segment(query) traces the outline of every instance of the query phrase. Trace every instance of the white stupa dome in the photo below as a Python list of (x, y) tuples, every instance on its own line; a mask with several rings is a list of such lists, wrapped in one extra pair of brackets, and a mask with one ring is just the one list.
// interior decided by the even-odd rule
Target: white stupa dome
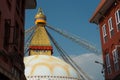
[(29, 56), (24, 58), (25, 68), (25, 75), (27, 79), (28, 80), (80, 80), (78, 75), (76, 71), (68, 64), (62, 60), (60, 60), (60, 59), (53, 56), (43, 55), (32, 55), (34, 56)]

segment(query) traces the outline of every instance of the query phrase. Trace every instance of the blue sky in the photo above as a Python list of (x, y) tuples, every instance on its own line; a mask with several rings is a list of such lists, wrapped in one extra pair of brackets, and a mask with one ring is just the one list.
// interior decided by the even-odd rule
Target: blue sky
[[(27, 29), (32, 26), (34, 26), (34, 17), (37, 12), (37, 11), (40, 6), (43, 10), (45, 15), (46, 15), (47, 19), (47, 23), (57, 28), (59, 28), (68, 32), (74, 34), (78, 36), (82, 39), (84, 39), (88, 41), (90, 43), (94, 45), (100, 50), (101, 50), (100, 44), (99, 29), (97, 25), (89, 23), (89, 19), (90, 19), (100, 0), (91, 0), (93, 1), (85, 0), (52, 0), (37, 0), (37, 8), (33, 10), (26, 10), (26, 14), (25, 27)], [(59, 42), (62, 47), (63, 48), (70, 54), (78, 55), (84, 53), (88, 53), (89, 51), (83, 48), (77, 44), (70, 40), (66, 38), (65, 38), (57, 33), (50, 30), (49, 30), (55, 39)], [(58, 54), (53, 54), (56, 55)]]
[[(84, 39), (88, 41), (90, 43), (94, 45), (99, 49), (97, 50), (101, 50), (101, 47), (100, 38), (98, 25), (93, 24), (89, 22), (89, 19), (92, 17), (93, 13), (101, 0), (37, 0), (37, 5), (36, 9), (30, 10), (26, 10), (25, 25), (25, 29), (27, 29), (33, 26), (34, 26), (34, 17), (37, 12), (37, 11), (40, 6), (43, 10), (45, 15), (46, 15), (47, 19), (47, 23), (57, 28), (59, 28), (68, 32), (74, 34), (78, 36), (82, 39)], [(60, 45), (69, 55), (73, 56), (77, 56), (89, 53), (91, 53), (91, 52), (83, 48), (77, 44), (70, 40), (49, 29), (48, 30), (55, 39)], [(57, 56), (58, 56), (58, 53), (54, 47), (54, 55)], [(104, 79), (103, 78), (99, 78), (100, 80)], [(97, 78), (96, 78), (93, 79), (99, 79)], [(99, 71), (101, 69), (100, 67)], [(94, 76), (96, 76), (95, 74)], [(103, 77), (102, 75), (101, 77)]]
[[(68, 32), (76, 35), (83, 39), (87, 40), (90, 43), (94, 45), (100, 50), (101, 48), (99, 33), (99, 29), (97, 25), (90, 23), (89, 24), (89, 20), (93, 14), (93, 13), (95, 10), (100, 1), (101, 0), (94, 0), (90, 1), (86, 0), (49, 0), (51, 1), (45, 0), (37, 0), (37, 8), (33, 10), (26, 10), (26, 16), (25, 25), (25, 29), (27, 29), (32, 26), (34, 26), (34, 17), (37, 12), (37, 11), (40, 6), (43, 10), (45, 15), (46, 15), (47, 19), (47, 23), (57, 28), (59, 28)], [(55, 39), (59, 42), (62, 47), (63, 48), (70, 54), (74, 54), (76, 55), (84, 53), (88, 53), (89, 51), (83, 48), (77, 44), (70, 40), (66, 38), (65, 38), (57, 33), (50, 30), (49, 30)]]

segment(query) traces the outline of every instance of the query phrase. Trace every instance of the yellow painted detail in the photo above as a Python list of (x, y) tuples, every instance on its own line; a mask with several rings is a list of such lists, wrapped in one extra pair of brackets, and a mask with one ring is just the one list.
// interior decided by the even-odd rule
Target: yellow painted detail
[(46, 24), (46, 21), (41, 19), (37, 19), (36, 21), (35, 19), (35, 24), (42, 23)]
[(30, 50), (30, 55), (51, 55), (51, 50)]

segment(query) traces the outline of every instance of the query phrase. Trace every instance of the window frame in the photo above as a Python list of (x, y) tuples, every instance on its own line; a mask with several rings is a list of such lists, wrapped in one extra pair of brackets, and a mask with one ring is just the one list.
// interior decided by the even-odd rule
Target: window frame
[(113, 57), (114, 67), (115, 71), (118, 71), (120, 69), (119, 66), (119, 62), (118, 58), (119, 60), (118, 51), (119, 50), (115, 49), (112, 51)]
[(117, 31), (120, 31), (118, 27), (120, 27), (117, 25), (120, 25), (120, 9), (119, 9), (115, 12), (115, 16), (116, 22)]
[[(110, 37), (111, 38), (114, 34), (114, 30), (113, 25), (112, 18), (111, 16), (108, 20), (109, 31)], [(113, 35), (112, 33), (113, 30)]]
[(108, 40), (104, 39), (107, 38), (107, 32), (106, 25), (105, 23), (102, 27), (102, 28), (103, 39), (104, 43)]
[(108, 75), (112, 73), (111, 64), (110, 60), (110, 56), (108, 52), (106, 55), (106, 61), (107, 73)]

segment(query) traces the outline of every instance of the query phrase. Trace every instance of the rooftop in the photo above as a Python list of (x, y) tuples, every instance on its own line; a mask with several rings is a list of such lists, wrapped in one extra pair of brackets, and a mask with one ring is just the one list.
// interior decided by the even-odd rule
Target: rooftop
[(97, 24), (99, 23), (99, 19), (104, 15), (109, 8), (116, 0), (101, 0), (101, 1), (93, 14), (93, 15), (90, 19), (90, 23), (94, 23)]

